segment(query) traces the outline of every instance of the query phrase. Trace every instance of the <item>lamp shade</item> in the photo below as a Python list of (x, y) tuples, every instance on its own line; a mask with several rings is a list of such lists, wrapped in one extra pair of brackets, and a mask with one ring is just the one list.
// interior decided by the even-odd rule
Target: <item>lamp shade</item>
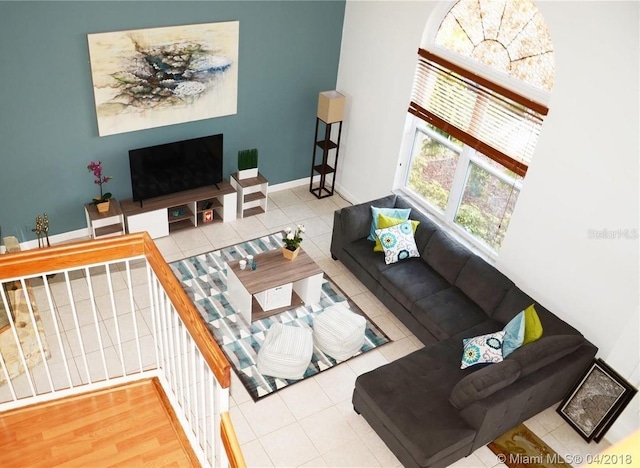
[(325, 91), (319, 93), (317, 117), (328, 124), (344, 120), (343, 119), (345, 96), (336, 91)]

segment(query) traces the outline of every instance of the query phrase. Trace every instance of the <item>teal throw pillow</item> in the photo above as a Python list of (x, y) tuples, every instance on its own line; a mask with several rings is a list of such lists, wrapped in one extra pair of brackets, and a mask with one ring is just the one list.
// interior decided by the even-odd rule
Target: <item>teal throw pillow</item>
[(504, 358), (505, 358), (524, 343), (525, 332), (525, 314), (523, 310), (513, 318), (504, 328), (505, 334), (502, 353)]
[(412, 221), (408, 220), (396, 225), (383, 229), (378, 229), (375, 231), (384, 252), (386, 264), (396, 263), (397, 261), (413, 257), (420, 257), (415, 241), (413, 233), (413, 226)]
[(366, 238), (371, 241), (376, 241), (376, 229), (379, 229), (378, 220), (380, 214), (390, 217), (394, 218), (398, 218), (404, 221), (408, 220), (410, 215), (411, 209), (409, 208), (405, 209), (399, 208), (380, 208), (372, 206), (371, 209), (373, 218), (371, 223), (369, 236)]
[(471, 366), (482, 363), (494, 363), (503, 361), (502, 349), (505, 332), (500, 330), (499, 332), (478, 336), (473, 338), (463, 339), (463, 354), (460, 368), (464, 369)]

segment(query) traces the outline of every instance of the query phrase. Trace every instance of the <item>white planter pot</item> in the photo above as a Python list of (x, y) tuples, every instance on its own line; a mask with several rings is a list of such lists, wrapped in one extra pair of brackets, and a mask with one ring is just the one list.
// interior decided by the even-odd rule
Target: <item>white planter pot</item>
[(241, 180), (250, 178), (254, 178), (258, 176), (258, 168), (250, 168), (252, 169), (240, 170), (238, 172), (238, 179)]

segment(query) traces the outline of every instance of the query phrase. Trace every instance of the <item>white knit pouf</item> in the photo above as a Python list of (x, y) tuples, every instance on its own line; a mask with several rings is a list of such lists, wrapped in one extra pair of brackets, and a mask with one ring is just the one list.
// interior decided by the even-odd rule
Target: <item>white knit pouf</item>
[(361, 350), (365, 337), (366, 319), (360, 315), (353, 312), (340, 304), (335, 304), (316, 316), (313, 323), (313, 337), (315, 346), (321, 351), (339, 361), (346, 360)]
[(257, 369), (259, 373), (278, 378), (297, 380), (302, 378), (311, 361), (313, 350), (312, 330), (307, 327), (290, 326), (275, 322), (268, 330), (264, 341), (258, 353), (257, 360)]

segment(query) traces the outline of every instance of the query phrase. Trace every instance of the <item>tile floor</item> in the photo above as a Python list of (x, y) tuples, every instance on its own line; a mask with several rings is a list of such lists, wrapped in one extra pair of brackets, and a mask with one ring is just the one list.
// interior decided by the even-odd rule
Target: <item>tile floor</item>
[[(248, 465), (252, 467), (396, 467), (402, 465), (362, 417), (353, 412), (351, 400), (355, 380), (358, 375), (403, 356), (421, 347), (421, 343), (349, 272), (337, 261), (331, 259), (329, 249), (334, 210), (350, 204), (337, 195), (318, 201), (305, 186), (270, 193), (267, 212), (257, 216), (223, 224), (215, 224), (179, 232), (155, 241), (168, 262), (267, 234), (297, 223), (305, 223), (306, 231), (303, 247), (352, 299), (392, 338), (392, 343), (294, 385), (255, 404), (233, 372), (231, 391), (231, 416)], [(601, 451), (606, 448), (606, 442), (587, 444), (551, 408), (527, 421), (528, 427), (561, 455), (584, 455)], [(488, 448), (484, 447), (452, 465), (456, 467), (489, 467), (504, 466)]]
[[(358, 375), (401, 357), (419, 348), (423, 345), (339, 262), (331, 259), (329, 252), (334, 210), (349, 204), (337, 195), (318, 201), (305, 186), (274, 192), (269, 195), (268, 211), (261, 215), (226, 223), (216, 223), (178, 232), (155, 241), (167, 262), (195, 255), (271, 233), (297, 223), (304, 223), (306, 230), (303, 248), (362, 309), (392, 338), (393, 342), (297, 384), (255, 403), (232, 372), (231, 416), (248, 465), (252, 467), (284, 467), (303, 466), (326, 467), (391, 467), (402, 466), (364, 419), (353, 411), (351, 400), (355, 380)], [(561, 455), (573, 456), (599, 452), (606, 448), (606, 443), (586, 444), (551, 408), (525, 423), (540, 437)], [(458, 467), (488, 467), (503, 466), (488, 448), (484, 447), (452, 465)], [(74, 371), (71, 375), (75, 382), (82, 378)], [(62, 294), (55, 302), (64, 307)], [(105, 327), (109, 330), (108, 318), (105, 314)], [(61, 365), (53, 355), (51, 363)], [(140, 307), (146, 307), (142, 297)]]

